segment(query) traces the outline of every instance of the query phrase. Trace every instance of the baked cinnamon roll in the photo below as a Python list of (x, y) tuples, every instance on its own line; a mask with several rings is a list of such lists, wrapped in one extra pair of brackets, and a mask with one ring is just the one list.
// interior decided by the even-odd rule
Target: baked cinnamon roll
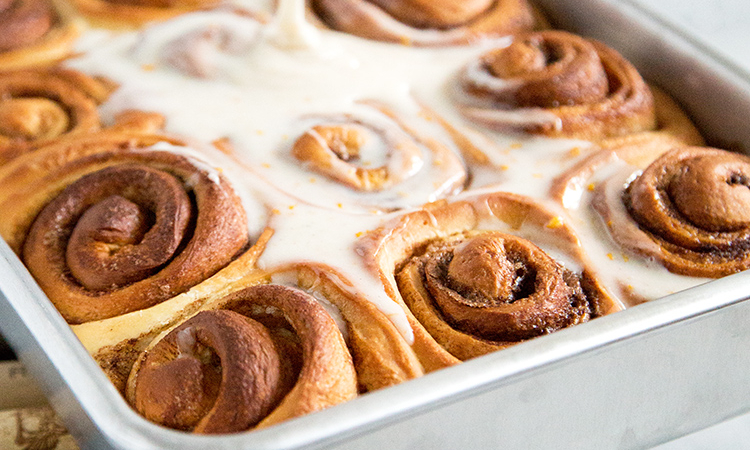
[(247, 54), (260, 39), (261, 31), (261, 19), (245, 11), (218, 9), (198, 12), (175, 18), (166, 23), (156, 24), (142, 30), (136, 43), (131, 50), (133, 57), (141, 64), (151, 67), (167, 67), (190, 77), (209, 80), (228, 78), (226, 63), (229, 58)]
[(48, 0), (2, 0), (0, 4), (0, 71), (51, 65), (69, 55), (81, 28), (67, 4)]
[(655, 129), (656, 123), (652, 93), (635, 68), (617, 52), (603, 44), (567, 32), (551, 30), (533, 33), (516, 35), (508, 46), (490, 51), (466, 66), (458, 78), (457, 101), (463, 114), (474, 121), (499, 130), (525, 132), (550, 136), (597, 140)]
[(283, 160), (267, 164), (261, 169), (278, 185), (292, 195), (312, 204), (329, 208), (351, 211), (386, 211), (433, 201), (461, 191), (467, 179), (466, 169), (462, 161), (447, 143), (433, 136), (423, 119), (415, 117), (408, 118), (383, 105), (371, 102), (354, 112), (337, 115), (313, 115), (301, 118), (295, 126), (299, 131), (289, 149), (289, 154), (296, 163), (288, 170)]
[(164, 426), (201, 433), (226, 433), (260, 428), (328, 407), (353, 398), (357, 395), (357, 382), (353, 363), (343, 338), (333, 319), (311, 295), (297, 289), (276, 285), (261, 285), (235, 292), (222, 300), (222, 309), (200, 312), (155, 342), (136, 363), (128, 383), (127, 400), (145, 417)]
[[(211, 276), (231, 261), (248, 245), (248, 225), (243, 205), (227, 181), (219, 172), (173, 145), (152, 143), (160, 137), (103, 133), (43, 148), (6, 166), (1, 183), (5, 195), (1, 202), (9, 212), (2, 224), (2, 235), (19, 255), (48, 297), (68, 322), (78, 323), (102, 319), (150, 307), (185, 291)], [(38, 176), (33, 185), (25, 184), (26, 177)]]
[(533, 29), (538, 22), (538, 16), (526, 0), (479, 0), (458, 2), (413, 0), (399, 1), (377, 0), (312, 0), (312, 7), (323, 22), (332, 28), (369, 39), (419, 46), (458, 44), (467, 43), (481, 39), (503, 36)]
[(514, 194), (497, 193), (478, 196), (467, 200), (433, 206), (406, 215), (367, 236), (361, 243), (361, 249), (386, 286), (386, 290), (404, 309), (414, 332), (414, 348), (426, 370), (432, 370), (478, 356), (618, 310), (620, 306), (602, 287), (589, 265), (576, 236), (563, 217), (555, 214), (528, 198)]
[(661, 262), (670, 271), (684, 275), (715, 278), (738, 272), (750, 267), (748, 248), (750, 229), (747, 217), (750, 206), (748, 194), (748, 182), (750, 174), (750, 157), (717, 149), (701, 147), (679, 147), (671, 150), (652, 162), (642, 172), (630, 170), (618, 172), (596, 188), (592, 202), (594, 207), (602, 216), (612, 237), (624, 248)]
[(107, 84), (76, 71), (57, 68), (16, 71), (0, 73), (0, 163), (5, 163), (23, 153), (27, 152), (65, 136), (71, 136), (94, 132), (100, 129), (100, 122), (97, 105), (105, 100), (111, 89)]

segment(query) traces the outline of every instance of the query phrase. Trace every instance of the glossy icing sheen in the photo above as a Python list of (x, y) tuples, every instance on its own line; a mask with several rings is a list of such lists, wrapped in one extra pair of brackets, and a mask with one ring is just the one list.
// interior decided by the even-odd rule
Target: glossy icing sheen
[[(407, 210), (455, 193), (450, 175), (434, 182), (442, 167), (427, 150), (423, 152), (414, 174), (394, 188), (375, 192), (359, 192), (325, 178), (290, 156), (290, 149), (297, 137), (314, 123), (349, 116), (384, 126), (393, 120), (382, 113), (383, 106), (420, 134), (440, 141), (458, 156), (460, 151), (436, 120), (426, 120), (425, 107), (456, 127), (489, 158), (485, 165), (467, 163), (469, 179), (460, 198), (480, 189), (504, 190), (532, 196), (564, 212), (546, 196), (553, 178), (587, 152), (588, 142), (496, 133), (468, 123), (458, 113), (453, 102), (455, 77), (461, 69), (491, 47), (508, 45), (508, 40), (482, 41), (470, 46), (419, 48), (376, 42), (318, 28), (305, 21), (303, 1), (282, 0), (274, 18), (265, 25), (252, 17), (274, 17), (269, 2), (243, 2), (250, 15), (224, 9), (187, 14), (138, 31), (113, 34), (94, 29), (78, 42), (81, 56), (68, 62), (73, 68), (112, 79), (121, 86), (100, 109), (105, 121), (111, 122), (117, 113), (131, 108), (162, 113), (167, 119), (166, 130), (191, 140), (204, 159), (223, 170), (245, 201), (253, 231), (263, 221), (275, 232), (258, 264), (267, 270), (290, 262), (313, 261), (336, 267), (345, 278), (389, 316), (408, 339), (411, 333), (401, 308), (387, 297), (379, 280), (365, 268), (354, 246), (358, 238)], [(640, 296), (653, 299), (706, 280), (678, 276), (636, 256), (627, 256), (609, 240), (595, 215), (582, 206), (564, 218), (578, 230), (585, 249), (609, 286), (628, 285)], [(378, 140), (365, 149), (375, 166), (383, 163)], [(231, 144), (231, 156), (219, 152), (209, 144), (220, 139)]]

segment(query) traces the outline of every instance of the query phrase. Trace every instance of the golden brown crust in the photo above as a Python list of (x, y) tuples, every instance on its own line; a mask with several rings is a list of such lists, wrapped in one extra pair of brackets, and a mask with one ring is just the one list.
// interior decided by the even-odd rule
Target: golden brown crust
[[(498, 251), (484, 251), (500, 242), (514, 248), (511, 266), (527, 258), (515, 257), (525, 252), (519, 248), (532, 249), (537, 247), (527, 243), (526, 237), (553, 246), (579, 265), (577, 276), (561, 268), (544, 269), (558, 274), (552, 291), (572, 293), (574, 299), (561, 302), (573, 305), (573, 312), (564, 319), (555, 319), (549, 323), (571, 324), (618, 310), (619, 306), (597, 282), (581, 250), (576, 236), (560, 217), (528, 198), (514, 194), (494, 193), (448, 204), (439, 204), (407, 214), (364, 238), (360, 244), (370, 266), (378, 273), (388, 292), (404, 309), (414, 332), (414, 349), (426, 370), (430, 371), (473, 357), (507, 347), (517, 341), (508, 338), (515, 333), (506, 330), (486, 333), (487, 321), (481, 326), (466, 317), (465, 310), (453, 319), (446, 320), (446, 305), (462, 295), (482, 303), (480, 292), (501, 292), (513, 284), (498, 276), (498, 270), (486, 271), (487, 267), (473, 267), (485, 263), (495, 267), (503, 259)], [(455, 258), (456, 248), (460, 252), (477, 250), (489, 258), (468, 257), (451, 270), (449, 262)], [(443, 290), (451, 300), (438, 306), (435, 299), (437, 290)], [(535, 324), (531, 328), (538, 327), (542, 335), (557, 327)], [(482, 272), (487, 276), (466, 278), (465, 271)], [(522, 306), (525, 301), (511, 301), (510, 309)], [(498, 305), (504, 302), (499, 295), (489, 302)], [(513, 292), (530, 291), (531, 281), (525, 288)], [(518, 281), (517, 268), (510, 271)], [(537, 249), (526, 255), (545, 253)], [(448, 285), (447, 289), (434, 287), (441, 284)], [(587, 300), (581, 301), (584, 289)], [(547, 301), (552, 301), (550, 296), (542, 296)], [(549, 263), (549, 256), (541, 258)], [(438, 282), (426, 281), (434, 277)]]
[(291, 366), (281, 364), (280, 345), (263, 325), (245, 316), (231, 311), (202, 311), (176, 328), (147, 351), (139, 366), (132, 397), (133, 406), (149, 420), (173, 428), (207, 434), (243, 431), (253, 427), (274, 408), (288, 387), (288, 379), (292, 378)]
[(31, 45), (47, 33), (55, 20), (54, 13), (50, 4), (40, 0), (17, 0), (12, 2), (7, 0), (0, 4), (0, 52), (5, 52)]
[(654, 98), (654, 106), (656, 117), (656, 125), (653, 129), (637, 133), (604, 139), (597, 142), (597, 147), (615, 149), (630, 146), (643, 145), (648, 146), (652, 140), (672, 140), (678, 145), (701, 146), (705, 144), (704, 139), (690, 118), (678, 103), (668, 94), (663, 90), (650, 84), (650, 89)]
[[(203, 409), (220, 410), (221, 406), (211, 401), (213, 389), (190, 385), (188, 389), (176, 383), (164, 383), (165, 376), (148, 375), (152, 361), (160, 359), (159, 353), (168, 355), (168, 360), (175, 361), (175, 343), (180, 339), (184, 340), (178, 353), (197, 354), (202, 347), (210, 346), (218, 355), (220, 351), (206, 339), (185, 340), (184, 333), (209, 316), (212, 322), (219, 321), (232, 330), (228, 336), (234, 350), (221, 359), (222, 373), (231, 364), (248, 365), (254, 363), (237, 350), (236, 343), (254, 341), (237, 336), (250, 319), (268, 339), (261, 339), (267, 344), (254, 353), (264, 354), (273, 353), (278, 356), (279, 382), (280, 390), (265, 396), (264, 409), (268, 414), (256, 414), (257, 420), (246, 420), (235, 428), (224, 429), (228, 421), (219, 421), (222, 427), (217, 432), (236, 431), (251, 427), (260, 428), (328, 407), (353, 398), (357, 395), (356, 374), (343, 338), (334, 321), (313, 297), (298, 289), (275, 285), (260, 285), (240, 290), (220, 300), (221, 311), (202, 311), (160, 339), (146, 351), (135, 365), (128, 384), (128, 400), (144, 413), (140, 405), (156, 403), (157, 409), (169, 420), (161, 422), (168, 426), (175, 426), (172, 420), (181, 414), (191, 416), (175, 427), (203, 432), (200, 425), (194, 429), (192, 423), (208, 422), (212, 419), (203, 419), (203, 414), (193, 417), (192, 408), (183, 408), (190, 397), (196, 398)], [(191, 378), (200, 364), (204, 373), (215, 370), (216, 358), (202, 358), (202, 364), (180, 362), (173, 367), (174, 371), (188, 370), (173, 374), (177, 380)], [(180, 388), (181, 396), (161, 399), (160, 387), (166, 385)], [(221, 380), (222, 392), (226, 383), (232, 383), (235, 387), (242, 387), (243, 383), (229, 380)], [(166, 373), (169, 369), (163, 365), (161, 371)], [(239, 395), (245, 398), (251, 391)], [(239, 406), (232, 402), (231, 409)], [(195, 331), (190, 335), (199, 337)], [(166, 351), (159, 349), (166, 346)]]
[(720, 277), (750, 268), (750, 220), (750, 197), (748, 193), (750, 174), (750, 158), (723, 150), (698, 147), (682, 147), (673, 149), (654, 161), (622, 191), (620, 200), (638, 227), (656, 246), (638, 245), (638, 240), (622, 239), (632, 233), (620, 232), (620, 227), (629, 227), (626, 222), (613, 219), (605, 184), (595, 192), (594, 207), (611, 221), (610, 231), (619, 244), (661, 261), (670, 271), (686, 275), (708, 277)]
[(459, 104), (463, 113), (469, 118), (493, 128), (552, 136), (596, 140), (654, 129), (656, 123), (652, 93), (634, 67), (617, 52), (601, 43), (588, 40), (568, 32), (548, 30), (534, 33), (515, 35), (510, 46), (490, 51), (466, 67), (459, 78)]
[[(210, 276), (230, 261), (247, 244), (248, 232), (245, 215), (239, 200), (222, 177), (194, 164), (189, 158), (168, 152), (150, 151), (138, 144), (151, 141), (148, 137), (102, 133), (99, 140), (93, 136), (45, 148), (10, 166), (2, 183), (8, 196), (3, 203), (9, 205), (8, 220), (3, 222), (3, 235), (13, 248), (20, 253), (32, 273), (66, 319), (73, 323), (100, 319), (147, 307), (176, 295)], [(90, 183), (93, 178), (101, 178), (107, 182), (129, 184), (127, 188), (113, 188), (138, 207), (129, 207), (135, 215), (142, 214), (151, 234), (151, 221), (159, 222), (160, 207), (146, 199), (148, 189), (131, 183), (133, 175), (123, 181), (102, 173), (117, 172), (116, 166), (128, 168), (132, 173), (159, 172), (190, 196), (185, 205), (174, 211), (181, 217), (186, 210), (189, 215), (180, 219), (187, 234), (171, 245), (175, 250), (164, 263), (155, 262), (152, 276), (116, 281), (105, 288), (99, 280), (92, 283), (79, 269), (89, 263), (99, 268), (104, 260), (126, 248), (134, 248), (127, 241), (119, 242), (111, 236), (97, 236), (103, 219), (107, 229), (123, 220), (110, 214), (106, 207), (100, 211), (105, 215), (87, 219), (93, 225), (94, 235), (83, 231), (82, 238), (100, 257), (78, 261), (76, 269), (71, 270), (68, 261), (76, 258), (75, 252), (66, 255), (69, 240), (84, 210), (102, 200), (112, 199), (113, 190), (100, 183)], [(41, 175), (33, 186), (24, 185), (23, 181)], [(133, 238), (136, 247), (140, 237), (136, 226)], [(113, 266), (116, 273), (120, 270), (120, 262)], [(54, 160), (44, 160), (45, 156), (53, 156)], [(41, 167), (35, 163), (40, 160), (45, 163)]]
[(538, 16), (526, 0), (475, 0), (468, 2), (414, 0), (398, 2), (383, 0), (313, 0), (312, 8), (324, 23), (334, 29), (347, 32), (365, 38), (408, 45), (423, 46), (461, 44), (468, 43), (479, 39), (497, 37), (533, 29), (538, 22)]
[(420, 363), (404, 338), (388, 317), (369, 300), (366, 293), (358, 292), (338, 271), (325, 265), (309, 263), (298, 263), (291, 266), (273, 270), (269, 275), (273, 277), (280, 275), (296, 277), (296, 286), (332, 304), (343, 320), (346, 330), (346, 341), (353, 358), (360, 392), (367, 392), (390, 386), (421, 376), (424, 372)]
[(0, 72), (10, 70), (37, 67), (54, 64), (70, 54), (74, 43), (80, 32), (81, 27), (70, 8), (66, 3), (53, 0), (7, 0), (0, 3)]
[(256, 261), (263, 252), (266, 244), (273, 234), (272, 230), (268, 229), (261, 233), (252, 247), (214, 275), (183, 293), (149, 308), (106, 319), (71, 326), (76, 335), (119, 391), (124, 394), (128, 377), (137, 358), (152, 342), (158, 336), (202, 310), (216, 309), (218, 301), (233, 291), (265, 282), (266, 274), (256, 268)]
[(97, 131), (101, 127), (97, 107), (110, 94), (110, 87), (100, 81), (73, 70), (57, 68), (15, 71), (0, 74), (0, 163), (5, 163), (18, 156), (59, 139), (64, 136), (74, 136)]

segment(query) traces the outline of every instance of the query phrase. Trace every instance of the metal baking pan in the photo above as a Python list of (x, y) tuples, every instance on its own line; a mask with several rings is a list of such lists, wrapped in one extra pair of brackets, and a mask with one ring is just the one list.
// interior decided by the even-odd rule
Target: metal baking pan
[[(750, 343), (750, 273), (740, 273), (537, 339), (380, 391), (361, 396), (353, 401), (263, 430), (226, 436), (197, 436), (165, 429), (144, 420), (127, 405), (8, 247), (0, 241), (0, 329), (83, 448), (265, 449), (566, 448), (642, 448), (664, 442), (750, 410), (750, 354), (744, 350)], [(616, 48), (637, 65), (646, 78), (666, 89), (682, 103), (713, 145), (750, 150), (750, 129), (745, 122), (750, 115), (750, 79), (630, 2), (610, 0), (536, 0), (556, 26), (603, 40)]]

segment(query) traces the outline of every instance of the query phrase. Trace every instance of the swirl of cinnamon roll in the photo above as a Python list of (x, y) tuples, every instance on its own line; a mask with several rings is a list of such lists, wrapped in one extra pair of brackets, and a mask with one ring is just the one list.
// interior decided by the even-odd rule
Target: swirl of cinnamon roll
[(225, 297), (221, 310), (200, 312), (158, 340), (144, 352), (135, 366), (128, 382), (127, 396), (132, 405), (148, 419), (165, 426), (200, 433), (226, 433), (264, 427), (354, 398), (357, 394), (356, 374), (342, 335), (331, 317), (313, 297), (298, 289), (275, 285), (262, 285), (244, 289)]
[(357, 204), (365, 208), (387, 210), (432, 201), (460, 191), (466, 182), (467, 174), (462, 161), (452, 149), (442, 142), (432, 137), (423, 124), (407, 120), (385, 106), (377, 105), (375, 109), (365, 108), (361, 113), (324, 116), (312, 116), (301, 121), (301, 131), (290, 149), (290, 154), (298, 163), (298, 169), (322, 175), (324, 180), (312, 179), (310, 185), (294, 193), (311, 203), (320, 204), (326, 196), (317, 195), (317, 189), (330, 189), (338, 191), (336, 202), (343, 206)]
[[(653, 162), (630, 182), (619, 184), (620, 177), (598, 189), (593, 200), (594, 206), (607, 221), (610, 233), (620, 245), (662, 262), (670, 271), (685, 275), (716, 278), (747, 269), (750, 265), (750, 192), (750, 157), (722, 150), (702, 147), (680, 147), (667, 152)], [(609, 205), (618, 194), (628, 217), (620, 220), (618, 212), (623, 210)], [(626, 185), (624, 190), (617, 187)]]
[[(217, 171), (190, 156), (149, 147), (133, 148), (138, 138), (127, 138), (123, 147), (97, 151), (96, 135), (86, 139), (74, 140), (35, 152), (30, 162), (20, 160), (0, 183), (9, 193), (3, 200), (9, 213), (3, 224), (3, 236), (21, 256), (28, 269), (65, 319), (73, 324), (106, 318), (149, 307), (187, 290), (211, 276), (230, 262), (248, 243), (247, 221), (242, 204), (227, 182)], [(29, 168), (43, 174), (31, 188), (23, 183)], [(50, 154), (58, 159), (40, 167), (35, 161)]]
[(403, 336), (388, 316), (380, 310), (367, 292), (356, 292), (353, 284), (337, 270), (324, 264), (307, 262), (288, 265), (270, 271), (271, 282), (280, 282), (305, 291), (317, 299), (336, 321), (344, 336), (348, 348), (352, 356), (360, 392), (368, 392), (397, 384), (407, 380), (421, 376), (424, 372), (421, 364)]
[(615, 311), (620, 308), (596, 279), (574, 233), (562, 219), (530, 199), (515, 194), (495, 193), (449, 204), (438, 205), (408, 214), (368, 236), (362, 243), (362, 249), (392, 295), (404, 307), (415, 334), (414, 350), (428, 371), (478, 356)]
[(39, 147), (63, 136), (76, 135), (97, 131), (101, 126), (96, 104), (105, 100), (109, 92), (109, 87), (104, 83), (76, 71), (56, 68), (48, 69), (14, 71), (0, 74), (0, 162), (5, 163), (23, 153)]
[(493, 128), (552, 136), (596, 140), (650, 130), (656, 126), (653, 95), (635, 68), (616, 51), (600, 43), (564, 31), (543, 31), (534, 33), (517, 35), (508, 46), (490, 51), (466, 66), (459, 76), (458, 102), (462, 111), (468, 118)]
[(370, 39), (419, 46), (442, 45), (468, 43), (483, 38), (497, 37), (533, 29), (537, 22), (534, 10), (526, 0), (477, 0), (460, 2), (413, 0), (396, 2), (384, 0), (313, 0), (312, 5), (313, 9), (325, 24), (335, 29)]
[(60, 60), (70, 52), (74, 41), (79, 33), (79, 26), (66, 14), (59, 10), (48, 0), (1, 0), (0, 5), (0, 70), (8, 70), (49, 64)]
[(134, 56), (140, 63), (155, 66), (168, 66), (178, 71), (195, 78), (214, 79), (226, 75), (223, 65), (226, 55), (237, 56), (249, 50), (257, 41), (260, 34), (261, 19), (244, 12), (223, 9), (197, 12), (172, 19), (166, 24), (152, 25), (140, 33), (138, 42), (132, 50)]

